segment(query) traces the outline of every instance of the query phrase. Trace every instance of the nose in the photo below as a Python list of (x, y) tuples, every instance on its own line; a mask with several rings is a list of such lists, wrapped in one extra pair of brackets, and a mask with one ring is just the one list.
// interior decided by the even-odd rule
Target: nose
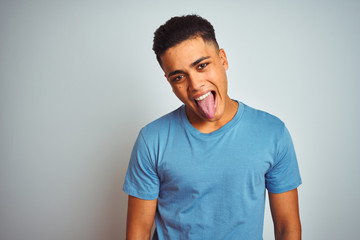
[(204, 84), (204, 79), (199, 75), (201, 74), (194, 73), (190, 73), (192, 74), (188, 74), (188, 90), (192, 92), (195, 92), (203, 88)]

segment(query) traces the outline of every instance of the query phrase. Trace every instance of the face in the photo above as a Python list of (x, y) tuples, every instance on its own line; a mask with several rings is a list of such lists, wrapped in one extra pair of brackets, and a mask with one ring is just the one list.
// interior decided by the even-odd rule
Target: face
[[(223, 49), (218, 50), (213, 43), (206, 42), (200, 37), (188, 39), (173, 47), (168, 49), (161, 57), (162, 65), (165, 75), (171, 86), (175, 94), (186, 106), (186, 112), (190, 122), (212, 122), (221, 121), (226, 115), (232, 101), (227, 94), (227, 81), (226, 72), (228, 65), (226, 55)], [(201, 99), (210, 96), (212, 98), (207, 98), (201, 102)]]

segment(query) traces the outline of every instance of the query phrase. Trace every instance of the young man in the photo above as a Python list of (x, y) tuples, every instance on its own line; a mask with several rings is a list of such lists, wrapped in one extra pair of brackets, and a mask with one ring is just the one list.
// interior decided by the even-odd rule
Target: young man
[(153, 49), (169, 83), (175, 94), (185, 105), (149, 124), (141, 130), (133, 149), (123, 189), (129, 194), (127, 228), (127, 239), (149, 239), (152, 226), (155, 218), (156, 228), (153, 239), (204, 239), (239, 240), (262, 239), (265, 198), (266, 189), (268, 189), (270, 205), (275, 228), (275, 239), (301, 239), (301, 227), (299, 218), (297, 188), (301, 183), (296, 157), (290, 136), (284, 124), (277, 118), (269, 114), (252, 108), (229, 97), (227, 93), (227, 75), (228, 64), (225, 51), (218, 47), (213, 27), (207, 20), (195, 15), (171, 18), (155, 32)]

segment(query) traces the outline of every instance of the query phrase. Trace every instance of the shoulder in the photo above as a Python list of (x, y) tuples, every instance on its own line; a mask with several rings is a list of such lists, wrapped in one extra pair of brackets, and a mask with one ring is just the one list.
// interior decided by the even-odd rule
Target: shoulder
[(151, 122), (142, 128), (140, 132), (145, 138), (154, 137), (164, 134), (169, 131), (169, 128), (176, 126), (180, 124), (181, 118), (181, 114), (182, 106), (177, 109), (171, 112), (166, 114), (159, 118)]
[(253, 108), (249, 106), (244, 104), (244, 115), (243, 117), (247, 124), (248, 124), (261, 128), (276, 130), (277, 129), (281, 131), (283, 130), (285, 126), (284, 122), (277, 117), (269, 113), (268, 112)]

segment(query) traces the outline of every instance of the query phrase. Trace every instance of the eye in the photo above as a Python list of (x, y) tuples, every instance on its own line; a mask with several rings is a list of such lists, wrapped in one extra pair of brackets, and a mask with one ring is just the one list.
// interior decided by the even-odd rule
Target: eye
[(208, 64), (209, 63), (201, 63), (203, 64), (199, 64), (197, 67), (198, 70), (201, 70), (205, 68)]
[(185, 75), (179, 75), (177, 76), (172, 78), (171, 81), (174, 82), (178, 82), (185, 77), (183, 76)]

